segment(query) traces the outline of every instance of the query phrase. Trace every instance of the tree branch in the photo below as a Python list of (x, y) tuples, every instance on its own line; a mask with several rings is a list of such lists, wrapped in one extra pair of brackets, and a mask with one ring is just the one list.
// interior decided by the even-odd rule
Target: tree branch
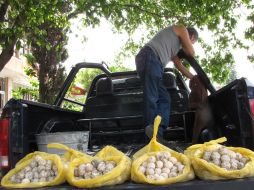
[(4, 22), (6, 13), (7, 13), (7, 10), (9, 5), (9, 1), (7, 0), (5, 0), (0, 6), (0, 22)]

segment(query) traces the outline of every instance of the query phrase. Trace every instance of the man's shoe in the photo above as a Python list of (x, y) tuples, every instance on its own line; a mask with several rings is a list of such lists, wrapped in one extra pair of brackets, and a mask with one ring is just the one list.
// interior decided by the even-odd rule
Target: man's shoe
[[(145, 130), (145, 134), (150, 138), (148, 139), (152, 139), (153, 135), (153, 125), (149, 125), (147, 126), (146, 126)], [(162, 144), (166, 144), (167, 142), (168, 141), (164, 140), (162, 136), (158, 133), (157, 134), (157, 141)]]

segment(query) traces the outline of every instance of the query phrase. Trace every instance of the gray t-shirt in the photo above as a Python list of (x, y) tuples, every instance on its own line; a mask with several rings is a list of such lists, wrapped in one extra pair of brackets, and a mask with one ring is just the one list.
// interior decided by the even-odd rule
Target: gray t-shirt
[(177, 36), (173, 30), (173, 27), (171, 26), (169, 27), (167, 27), (158, 32), (146, 45), (152, 48), (159, 57), (161, 61), (164, 68), (166, 68), (165, 67), (169, 61), (171, 61), (173, 57), (177, 54), (180, 49), (181, 45), (179, 37)]

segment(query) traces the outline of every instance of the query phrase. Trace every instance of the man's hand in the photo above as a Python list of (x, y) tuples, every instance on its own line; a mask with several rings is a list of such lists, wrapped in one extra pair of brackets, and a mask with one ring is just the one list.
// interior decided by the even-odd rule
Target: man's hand
[(189, 71), (182, 63), (179, 57), (177, 56), (175, 56), (172, 61), (173, 61), (176, 68), (185, 76), (190, 79), (194, 78), (193, 77), (193, 76)]

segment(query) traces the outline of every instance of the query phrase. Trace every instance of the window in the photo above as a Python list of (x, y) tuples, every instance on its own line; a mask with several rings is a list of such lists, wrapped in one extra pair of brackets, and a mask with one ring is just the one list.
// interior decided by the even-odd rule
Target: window
[(4, 106), (5, 102), (5, 79), (4, 78), (0, 78), (0, 108), (1, 110)]
[(87, 97), (87, 93), (89, 92), (91, 84), (94, 78), (98, 75), (102, 73), (103, 72), (99, 69), (93, 68), (82, 68), (84, 69), (80, 69), (78, 73), (76, 74), (75, 78), (69, 88), (67, 92), (61, 105), (61, 107), (67, 109), (75, 111), (79, 111), (81, 112), (83, 110), (85, 102)]

